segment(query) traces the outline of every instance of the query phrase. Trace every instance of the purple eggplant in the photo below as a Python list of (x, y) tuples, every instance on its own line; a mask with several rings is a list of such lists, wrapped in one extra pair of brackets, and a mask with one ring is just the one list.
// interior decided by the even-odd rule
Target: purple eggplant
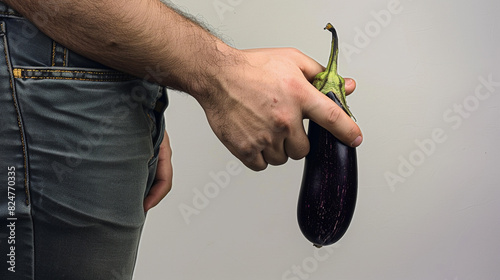
[[(310, 143), (310, 151), (305, 160), (304, 170), (297, 208), (298, 224), (304, 236), (318, 248), (335, 243), (344, 235), (350, 224), (354, 213), (357, 195), (357, 162), (356, 149), (341, 142), (328, 131), (314, 122), (309, 120), (308, 136)], [(328, 24), (325, 28), (332, 32), (332, 48), (329, 62), (324, 72), (318, 74), (313, 83), (321, 92), (325, 94), (346, 112), (349, 116), (353, 117), (346, 104), (345, 94), (344, 79), (337, 74), (338, 40), (336, 31), (332, 25)]]

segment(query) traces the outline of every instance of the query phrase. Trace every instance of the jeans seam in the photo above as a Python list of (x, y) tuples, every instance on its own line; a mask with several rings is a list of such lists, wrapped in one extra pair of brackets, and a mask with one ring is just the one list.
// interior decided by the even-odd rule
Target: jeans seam
[[(8, 46), (6, 38), (3, 33), (4, 53), (6, 62), (9, 73), (9, 82), (11, 90), (11, 93), (13, 101), (17, 116), (17, 120), (20, 134), (21, 142), (23, 153), (24, 180), (24, 187), (26, 198), (26, 205), (30, 206), (30, 199), (28, 173), (27, 145), (25, 139), (24, 127), (19, 106), (17, 99), (13, 81), (13, 70), (10, 61), (8, 51)], [(3, 22), (0, 24), (2, 32), (5, 27)]]

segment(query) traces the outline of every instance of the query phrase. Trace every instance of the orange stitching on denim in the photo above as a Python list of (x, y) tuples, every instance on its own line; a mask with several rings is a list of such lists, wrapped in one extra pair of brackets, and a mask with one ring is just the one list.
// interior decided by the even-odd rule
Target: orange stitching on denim
[(155, 121), (154, 120), (148, 112), (147, 115), (147, 116), (151, 121), (152, 122), (154, 123)]
[(62, 48), (63, 49), (62, 54), (62, 59), (63, 59), (61, 67), (66, 67), (67, 65), (67, 53), (68, 49), (65, 47), (64, 47), (55, 41), (53, 41), (52, 52), (52, 57), (51, 66), (56, 66), (56, 60), (58, 60), (59, 59), (55, 56), (61, 52), (59, 50), (58, 52), (58, 47)]
[(68, 49), (66, 48), (64, 48), (63, 55), (63, 65), (61, 66), (66, 67), (67, 65), (67, 59)]
[[(12, 74), (9, 77), (9, 82), (11, 90), (11, 94), (13, 99), (13, 101), (17, 116), (17, 120), (20, 134), (23, 153), (24, 180), (24, 186), (26, 197), (26, 205), (30, 205), (30, 197), (29, 193), (27, 163), (26, 148), (26, 144), (24, 138), (23, 128), (20, 116), (20, 112), (15, 94)], [(4, 39), (4, 51), (5, 59), (7, 66), (11, 73), (12, 73), (12, 68), (11, 68), (7, 51), (7, 44), (5, 36)], [(3, 28), (3, 23), (1, 23), (1, 27)]]
[(22, 73), (22, 71), (23, 70), (19, 69), (15, 68), (17, 69), (13, 69), (13, 74), (14, 78), (18, 78), (21, 77)]
[(66, 80), (85, 81), (92, 81), (101, 82), (105, 82), (124, 81), (121, 79), (99, 79), (85, 78), (81, 78), (61, 77), (36, 77), (26, 76), (22, 76), (19, 78), (28, 79), (37, 79), (41, 80), (45, 79), (62, 80)]
[(0, 15), (8, 15), (17, 16), (21, 16), (19, 13), (10, 11), (2, 11), (1, 13), (0, 11)]
[[(93, 71), (71, 70), (63, 70), (55, 69), (51, 70), (43, 69), (34, 69), (14, 68), (13, 71), (14, 78), (29, 79), (44, 79), (67, 80), (94, 81), (102, 82), (115, 81), (125, 81), (130, 80), (135, 78), (124, 73), (119, 72), (99, 71)], [(108, 75), (112, 77), (106, 78), (85, 78), (65, 77), (43, 76), (37, 76), (27, 75), (24, 73), (30, 71), (35, 72), (54, 73), (73, 73), (95, 75)]]
[(43, 72), (52, 72), (71, 73), (91, 74), (99, 75), (103, 75), (110, 74), (114, 75), (127, 76), (126, 74), (118, 72), (104, 71), (95, 71), (75, 70), (70, 70), (50, 69), (39, 69), (31, 68), (33, 69), (27, 68), (15, 68), (24, 71)]
[(55, 59), (56, 47), (56, 43), (57, 42), (53, 41), (51, 61), (51, 66), (55, 66)]

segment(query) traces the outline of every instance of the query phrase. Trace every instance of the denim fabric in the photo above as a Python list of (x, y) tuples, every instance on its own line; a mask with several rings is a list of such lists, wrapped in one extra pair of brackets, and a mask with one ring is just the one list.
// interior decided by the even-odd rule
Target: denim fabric
[(164, 124), (163, 111), (167, 104), (166, 90), (162, 87), (108, 68), (74, 53), (41, 33), (31, 23), (0, 3), (0, 275), (1, 280), (103, 279), (107, 280), (132, 278), (141, 233), (145, 220), (143, 200), (152, 184), (155, 175), (159, 145), (163, 137)]

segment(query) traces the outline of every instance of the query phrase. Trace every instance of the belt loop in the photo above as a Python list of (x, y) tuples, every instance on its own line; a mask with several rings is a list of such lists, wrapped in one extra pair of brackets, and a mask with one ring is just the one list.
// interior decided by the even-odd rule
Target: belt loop
[(4, 36), (5, 34), (5, 25), (4, 21), (0, 21), (0, 36)]
[(67, 65), (67, 59), (68, 49), (60, 44), (54, 41), (53, 42), (51, 64), (52, 66), (61, 67), (66, 67)]

